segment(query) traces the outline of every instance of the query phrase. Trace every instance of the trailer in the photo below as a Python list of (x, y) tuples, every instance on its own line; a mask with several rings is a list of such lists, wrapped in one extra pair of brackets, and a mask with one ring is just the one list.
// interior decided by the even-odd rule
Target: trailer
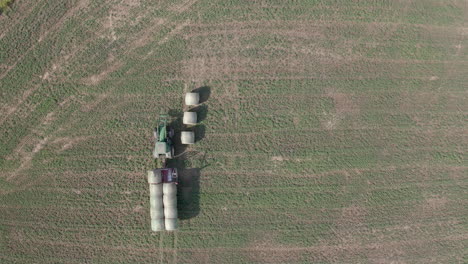
[(151, 227), (152, 231), (164, 231), (162, 230), (172, 231), (177, 229), (177, 192), (178, 174), (176, 168), (161, 168), (148, 171), (148, 181), (150, 189), (150, 207)]

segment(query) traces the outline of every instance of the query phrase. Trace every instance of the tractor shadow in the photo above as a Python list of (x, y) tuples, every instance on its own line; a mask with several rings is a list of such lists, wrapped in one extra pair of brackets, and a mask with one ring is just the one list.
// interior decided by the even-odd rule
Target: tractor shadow
[(191, 91), (194, 92), (199, 93), (200, 99), (199, 103), (201, 104), (207, 101), (209, 98), (211, 94), (211, 87), (207, 86), (204, 86), (197, 88)]

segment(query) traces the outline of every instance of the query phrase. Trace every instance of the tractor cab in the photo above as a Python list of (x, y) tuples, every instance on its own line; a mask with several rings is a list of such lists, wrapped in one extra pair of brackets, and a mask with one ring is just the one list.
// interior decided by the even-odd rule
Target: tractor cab
[(174, 149), (172, 139), (174, 135), (174, 130), (168, 127), (167, 122), (167, 115), (160, 115), (157, 126), (154, 132), (155, 142), (156, 140), (155, 147), (153, 153), (153, 157), (156, 159), (164, 159), (169, 158), (167, 159), (173, 158), (174, 154)]

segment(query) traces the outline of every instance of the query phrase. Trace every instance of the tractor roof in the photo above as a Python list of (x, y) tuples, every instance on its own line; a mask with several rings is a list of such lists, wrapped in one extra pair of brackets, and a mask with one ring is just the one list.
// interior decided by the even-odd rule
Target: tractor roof
[(155, 153), (158, 155), (162, 154), (166, 154), (168, 150), (167, 150), (168, 148), (166, 143), (164, 142), (157, 142), (155, 145)]
[(167, 133), (166, 129), (166, 125), (164, 124), (165, 125), (160, 125), (158, 129), (159, 134), (158, 135), (158, 141), (160, 142), (164, 142), (166, 141)]

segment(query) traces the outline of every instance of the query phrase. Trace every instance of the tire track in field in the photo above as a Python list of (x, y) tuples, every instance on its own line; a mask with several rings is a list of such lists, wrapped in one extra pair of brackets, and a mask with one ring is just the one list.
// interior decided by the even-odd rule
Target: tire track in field
[[(444, 34), (449, 31), (466, 29), (462, 26), (441, 26), (422, 24), (391, 22), (365, 22), (345, 20), (292, 20), (287, 22), (251, 20), (243, 22), (228, 22), (215, 24), (205, 23), (191, 23), (190, 28), (190, 33), (184, 36), (187, 38), (198, 37), (196, 36), (206, 37), (214, 35), (230, 34), (243, 35), (249, 35), (261, 33), (278, 34), (288, 36), (323, 38), (324, 36), (320, 31), (326, 31), (330, 25), (334, 25), (345, 28), (351, 25), (356, 26), (362, 26), (361, 30), (366, 30), (370, 26), (388, 27), (409, 26), (420, 29), (429, 30), (425, 33), (435, 34), (436, 29), (438, 34)], [(309, 32), (314, 29), (320, 29), (322, 30)], [(305, 28), (304, 25), (307, 25), (313, 28)], [(394, 42), (397, 43), (402, 42), (402, 40)], [(385, 36), (389, 36), (386, 32)]]
[[(0, 125), (4, 123), (11, 115), (17, 111), (18, 107), (20, 107), (29, 97), (31, 95), (36, 91), (40, 84), (36, 84), (29, 89), (25, 91), (21, 97), (14, 103), (16, 104), (10, 105), (2, 106), (2, 112), (4, 109), (7, 113), (0, 118)], [(63, 60), (65, 63), (74, 57), (77, 52), (81, 50), (80, 48), (72, 48), (69, 54), (63, 56)], [(46, 72), (43, 76), (49, 76), (55, 72), (53, 71), (59, 70), (61, 65), (63, 68), (62, 62), (56, 64), (52, 64), (56, 67), (52, 72)], [(80, 46), (84, 47), (91, 42), (97, 38), (98, 36), (95, 38), (90, 38), (83, 40), (83, 44), (82, 42)], [(85, 4), (87, 0), (81, 0), (80, 5), (73, 9), (79, 9)], [(81, 26), (85, 24), (86, 20), (82, 20), (79, 24)], [(61, 24), (59, 22), (53, 26), (56, 28)], [(67, 13), (70, 18), (74, 13), (69, 14), (70, 10)], [(46, 36), (51, 32), (52, 28), (48, 30)], [(40, 77), (44, 80), (49, 79), (49, 78)], [(65, 18), (62, 18), (61, 21), (65, 21)], [(34, 47), (37, 43), (33, 45)], [(27, 54), (25, 53), (23, 57)]]
[[(19, 169), (15, 171), (10, 175), (8, 177), (8, 181), (15, 177), (20, 173), (30, 168), (32, 159), (33, 159), (35, 153), (39, 152), (50, 139), (51, 138), (44, 138), (35, 145), (32, 154), (22, 153), (22, 161)], [(40, 36), (41, 40), (56, 31), (59, 27), (67, 18), (71, 17), (82, 7), (87, 6), (86, 1), (80, 1), (81, 4), (67, 11), (52, 28), (48, 29), (45, 33)], [(96, 84), (111, 72), (121, 67), (123, 65), (118, 61), (111, 65), (112, 66), (96, 76), (91, 76), (91, 84)], [(4, 73), (0, 75), (0, 79), (6, 76), (10, 70), (14, 68), (27, 54), (37, 46), (36, 42)], [(113, 92), (116, 88), (114, 88), (99, 96), (97, 101), (88, 107), (86, 107), (87, 111), (95, 107), (103, 101), (107, 96)], [(39, 86), (39, 84), (23, 93), (23, 95), (17, 105), (22, 104)], [(17, 106), (8, 109), (7, 115), (3, 116), (0, 121), (0, 124), (4, 122), (9, 116), (17, 110)], [(186, 26), (188, 22), (186, 22), (181, 25), (177, 26), (175, 30), (169, 33), (176, 34)], [(32, 142), (32, 135), (30, 135), (25, 138), (26, 142)], [(46, 121), (47, 116), (41, 126), (51, 122), (51, 120)], [(171, 34), (163, 39), (161, 43), (168, 40)], [(124, 54), (128, 54), (135, 48), (133, 48), (126, 51)], [(97, 119), (97, 116), (93, 115), (91, 119)], [(188, 1), (193, 4), (197, 1)], [(51, 112), (50, 115), (53, 116), (55, 112)], [(131, 43), (136, 44), (138, 40)], [(70, 126), (76, 122), (71, 122)], [(86, 42), (90, 42), (89, 38)], [(28, 186), (23, 186), (23, 189)], [(115, 87), (119, 85), (120, 81)], [(182, 12), (178, 12), (179, 15)], [(163, 21), (167, 23), (167, 20)], [(187, 9), (182, 9), (183, 11)], [(160, 25), (166, 24), (164, 23)]]
[(176, 230), (174, 233), (174, 246), (173, 259), (173, 263), (176, 264), (178, 263), (178, 233)]
[[(30, 169), (32, 165), (32, 161), (35, 155), (51, 141), (54, 136), (54, 132), (50, 133), (46, 132), (56, 119), (56, 114), (61, 110), (69, 106), (73, 98), (69, 97), (60, 103), (59, 107), (54, 110), (50, 112), (43, 118), (42, 118), (40, 123), (30, 134), (26, 135), (18, 145), (14, 151), (19, 156), (20, 162), (20, 166), (9, 175), (6, 179), (10, 181), (29, 169)], [(24, 189), (32, 185), (40, 179), (32, 181), (20, 187)], [(34, 146), (31, 152), (25, 150), (25, 146)], [(55, 132), (59, 131), (59, 127)]]
[(23, 92), (23, 94), (17, 101), (14, 105), (8, 105), (1, 107), (3, 108), (1, 112), (3, 112), (2, 116), (0, 118), (0, 125), (2, 125), (11, 115), (11, 114), (15, 113), (18, 109), (29, 97), (32, 94), (36, 91), (41, 84), (40, 83), (35, 85)]
[[(0, 33), (0, 40), (1, 40), (14, 28), (21, 22), (21, 20), (31, 14), (32, 10), (33, 10), (39, 5), (40, 1), (35, 1), (35, 4), (31, 5), (30, 3), (25, 4), (25, 7), (26, 6), (24, 10), (20, 9), (22, 8), (21, 4), (25, 2), (18, 3), (15, 3), (15, 5), (20, 5), (21, 7), (17, 7), (15, 6), (15, 11), (14, 15), (18, 15), (17, 17), (13, 17), (13, 20), (16, 20), (11, 24), (5, 23), (6, 21), (4, 20), (9, 20), (9, 18), (2, 16), (0, 16), (0, 23), (7, 26), (4, 27), (7, 29), (2, 29), (2, 33)], [(21, 11), (23, 11), (24, 12), (22, 14)]]
[(29, 54), (31, 50), (32, 50), (44, 40), (49, 34), (54, 33), (55, 33), (57, 29), (61, 27), (66, 20), (71, 17), (78, 11), (83, 8), (87, 6), (87, 0), (80, 0), (77, 6), (73, 7), (64, 13), (57, 22), (53, 24), (53, 26), (48, 29), (43, 33), (39, 36), (38, 40), (21, 55), (5, 72), (0, 75), (0, 80), (4, 78), (12, 69), (16, 67), (16, 65), (22, 61), (25, 56)]
[[(156, 19), (152, 21), (154, 25), (149, 26), (135, 34), (135, 37), (125, 44), (128, 48), (121, 54), (117, 54), (113, 55), (111, 52), (110, 56), (112, 57), (116, 56), (123, 57), (130, 55), (135, 50), (148, 44), (151, 40), (151, 34), (169, 23), (171, 23), (173, 19), (187, 10), (187, 8), (194, 4), (197, 1), (187, 1), (188, 7), (186, 8), (182, 6), (175, 9), (177, 13), (174, 15), (168, 17)], [(118, 60), (114, 60), (109, 67), (100, 73), (84, 78), (84, 82), (89, 85), (95, 85), (99, 84), (99, 82), (107, 77), (107, 75), (119, 69), (125, 64)], [(190, 20), (186, 20), (181, 23), (177, 23), (174, 29), (168, 32), (162, 39), (157, 42), (158, 46), (162, 45), (171, 39), (170, 38), (178, 34), (188, 25)], [(142, 59), (145, 60), (154, 51), (151, 51)], [(110, 31), (115, 31), (114, 27), (112, 27)]]
[[(119, 81), (118, 83), (114, 84), (112, 88), (97, 96), (97, 99), (90, 104), (83, 105), (85, 111), (90, 111), (98, 107), (102, 106), (102, 104), (113, 92), (121, 83), (123, 81)], [(159, 45), (161, 45), (168, 41), (170, 37), (179, 33), (188, 23), (186, 20), (184, 23), (177, 25), (175, 29), (168, 33), (163, 39), (158, 42)], [(138, 38), (130, 42), (131, 48), (127, 50), (122, 54), (123, 56), (128, 55), (134, 50), (138, 47), (145, 45), (145, 42), (141, 42), (142, 38)], [(164, 242), (165, 236), (164, 232), (161, 232), (159, 241), (160, 263), (164, 263), (164, 252), (169, 252), (164, 247)], [(88, 115), (88, 118), (86, 118), (86, 122), (93, 124), (97, 119), (103, 117), (98, 115)], [(149, 33), (153, 32), (154, 27), (151, 27), (144, 30), (139, 36), (143, 35), (143, 39)], [(156, 28), (164, 25), (170, 21), (169, 19), (165, 19), (157, 23)], [(96, 85), (100, 82), (95, 81), (90, 84)], [(111, 67), (115, 70), (122, 65), (115, 67)], [(112, 71), (104, 71), (106, 75)], [(98, 75), (104, 77), (103, 72)], [(188, 1), (192, 4), (196, 1)], [(177, 260), (176, 252), (175, 254), (175, 260)], [(72, 125), (77, 122), (72, 122), (71, 126)], [(186, 8), (183, 8), (182, 11), (186, 10)], [(76, 120), (74, 117), (72, 120)], [(171, 250), (173, 252), (177, 251)], [(179, 14), (182, 12), (178, 12)]]
[(330, 250), (329, 254), (338, 250), (368, 249), (368, 250), (381, 248), (384, 247), (392, 247), (403, 246), (403, 244), (409, 244), (414, 245), (424, 243), (432, 243), (446, 241), (462, 241), (468, 238), (468, 234), (460, 234), (454, 236), (446, 237), (442, 237), (430, 239), (426, 241), (422, 241), (418, 239), (414, 239), (403, 241), (393, 241), (376, 243), (372, 243), (364, 245), (323, 245), (304, 247), (289, 247), (287, 246), (283, 247), (247, 248), (233, 248), (227, 247), (205, 248), (184, 248), (180, 250), (183, 252), (202, 252), (225, 251), (237, 251), (237, 250), (245, 252), (260, 252), (262, 251), (273, 252), (277, 251), (280, 252), (299, 251), (316, 252), (316, 253)]
[[(452, 61), (458, 59), (462, 53), (466, 41), (466, 37), (468, 34), (468, 28), (463, 28), (465, 29), (459, 29), (458, 37), (453, 44), (454, 49), (455, 47), (455, 53), (451, 56), (453, 57)], [(464, 67), (463, 65), (459, 66), (454, 63), (447, 63), (446, 65), (447, 71), (446, 69), (446, 74), (444, 77), (447, 81), (451, 79), (455, 74), (457, 69), (460, 67), (463, 69)], [(465, 73), (468, 73), (465, 67)], [(465, 59), (464, 63), (468, 62)], [(467, 13), (466, 11), (464, 9), (464, 13)], [(467, 5), (468, 7), (468, 2)]]
[(163, 243), (164, 231), (161, 231), (160, 234), (159, 239), (160, 237), (159, 242), (159, 249), (160, 257), (159, 262), (160, 264), (164, 264), (164, 250)]

